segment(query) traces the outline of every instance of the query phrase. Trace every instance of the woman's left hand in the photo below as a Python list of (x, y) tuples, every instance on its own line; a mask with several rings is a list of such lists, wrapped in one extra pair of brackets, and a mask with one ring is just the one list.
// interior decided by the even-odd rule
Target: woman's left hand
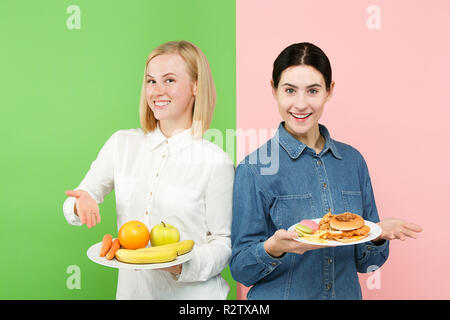
[(386, 240), (390, 240), (399, 239), (403, 241), (406, 240), (407, 237), (415, 239), (417, 238), (417, 233), (422, 231), (422, 227), (414, 223), (405, 221), (401, 219), (395, 218), (389, 218), (381, 220), (378, 224), (381, 227), (382, 231), (381, 235), (377, 239), (373, 240), (375, 242), (383, 239)]

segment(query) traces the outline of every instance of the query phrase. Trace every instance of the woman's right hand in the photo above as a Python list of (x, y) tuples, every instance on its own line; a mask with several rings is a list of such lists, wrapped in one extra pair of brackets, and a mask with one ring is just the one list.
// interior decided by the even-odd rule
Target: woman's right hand
[(264, 248), (267, 253), (273, 257), (277, 258), (288, 252), (294, 253), (301, 254), (305, 253), (306, 251), (323, 248), (323, 246), (311, 244), (307, 244), (293, 239), (298, 237), (297, 232), (292, 230), (288, 231), (283, 229), (279, 229), (268, 239), (264, 242)]
[(86, 191), (82, 190), (68, 190), (64, 193), (68, 196), (77, 198), (75, 204), (74, 211), (80, 218), (82, 224), (86, 224), (88, 228), (92, 227), (99, 223), (100, 223), (100, 219), (99, 208), (97, 203)]

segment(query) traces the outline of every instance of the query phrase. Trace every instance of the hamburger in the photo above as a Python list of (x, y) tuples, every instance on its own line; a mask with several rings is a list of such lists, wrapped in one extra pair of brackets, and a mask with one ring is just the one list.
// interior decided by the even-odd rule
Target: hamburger
[(323, 237), (329, 240), (333, 240), (341, 242), (354, 242), (367, 237), (370, 231), (370, 227), (366, 226), (364, 219), (360, 216), (356, 214), (348, 212), (343, 213), (335, 215), (328, 213), (323, 217), (319, 223), (319, 229), (326, 231)]

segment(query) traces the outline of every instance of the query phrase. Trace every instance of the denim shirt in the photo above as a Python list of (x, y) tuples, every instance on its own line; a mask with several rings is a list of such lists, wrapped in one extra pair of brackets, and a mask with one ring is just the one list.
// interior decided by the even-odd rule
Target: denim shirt
[(346, 144), (332, 140), (325, 126), (319, 125), (320, 134), (325, 137), (325, 146), (319, 154), (299, 141), (286, 131), (282, 122), (273, 138), (245, 158), (236, 169), (233, 194), (232, 251), (230, 270), (234, 279), (246, 286), (252, 286), (248, 294), (247, 299), (362, 299), (361, 290), (357, 273), (371, 272), (382, 266), (389, 256), (389, 240), (376, 245), (372, 242), (334, 247), (326, 247), (299, 254), (287, 253), (278, 258), (270, 256), (264, 249), (264, 242), (279, 229), (286, 229), (304, 219), (320, 218), (329, 211), (335, 214), (350, 212), (361, 215), (364, 219), (376, 223), (379, 219), (367, 166), (361, 154), (354, 148)]

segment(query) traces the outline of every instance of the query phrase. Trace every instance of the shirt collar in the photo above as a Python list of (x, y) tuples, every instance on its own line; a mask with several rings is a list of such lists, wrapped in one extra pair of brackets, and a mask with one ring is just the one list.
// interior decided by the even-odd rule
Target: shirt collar
[[(293, 159), (297, 159), (307, 147), (307, 146), (300, 141), (294, 137), (284, 128), (284, 121), (280, 123), (276, 136), (281, 146), (285, 149), (289, 156)], [(342, 159), (338, 151), (336, 146), (330, 136), (328, 129), (323, 125), (319, 124), (319, 129), (320, 133), (325, 139), (325, 144), (323, 150), (321, 151), (321, 155), (325, 154), (329, 149), (334, 156), (338, 159)]]
[(168, 144), (169, 153), (172, 154), (177, 152), (187, 147), (191, 144), (193, 139), (192, 134), (192, 128), (184, 130), (169, 138), (166, 137), (161, 131), (158, 125), (154, 130), (148, 133), (148, 142), (150, 150), (154, 150), (162, 144)]

